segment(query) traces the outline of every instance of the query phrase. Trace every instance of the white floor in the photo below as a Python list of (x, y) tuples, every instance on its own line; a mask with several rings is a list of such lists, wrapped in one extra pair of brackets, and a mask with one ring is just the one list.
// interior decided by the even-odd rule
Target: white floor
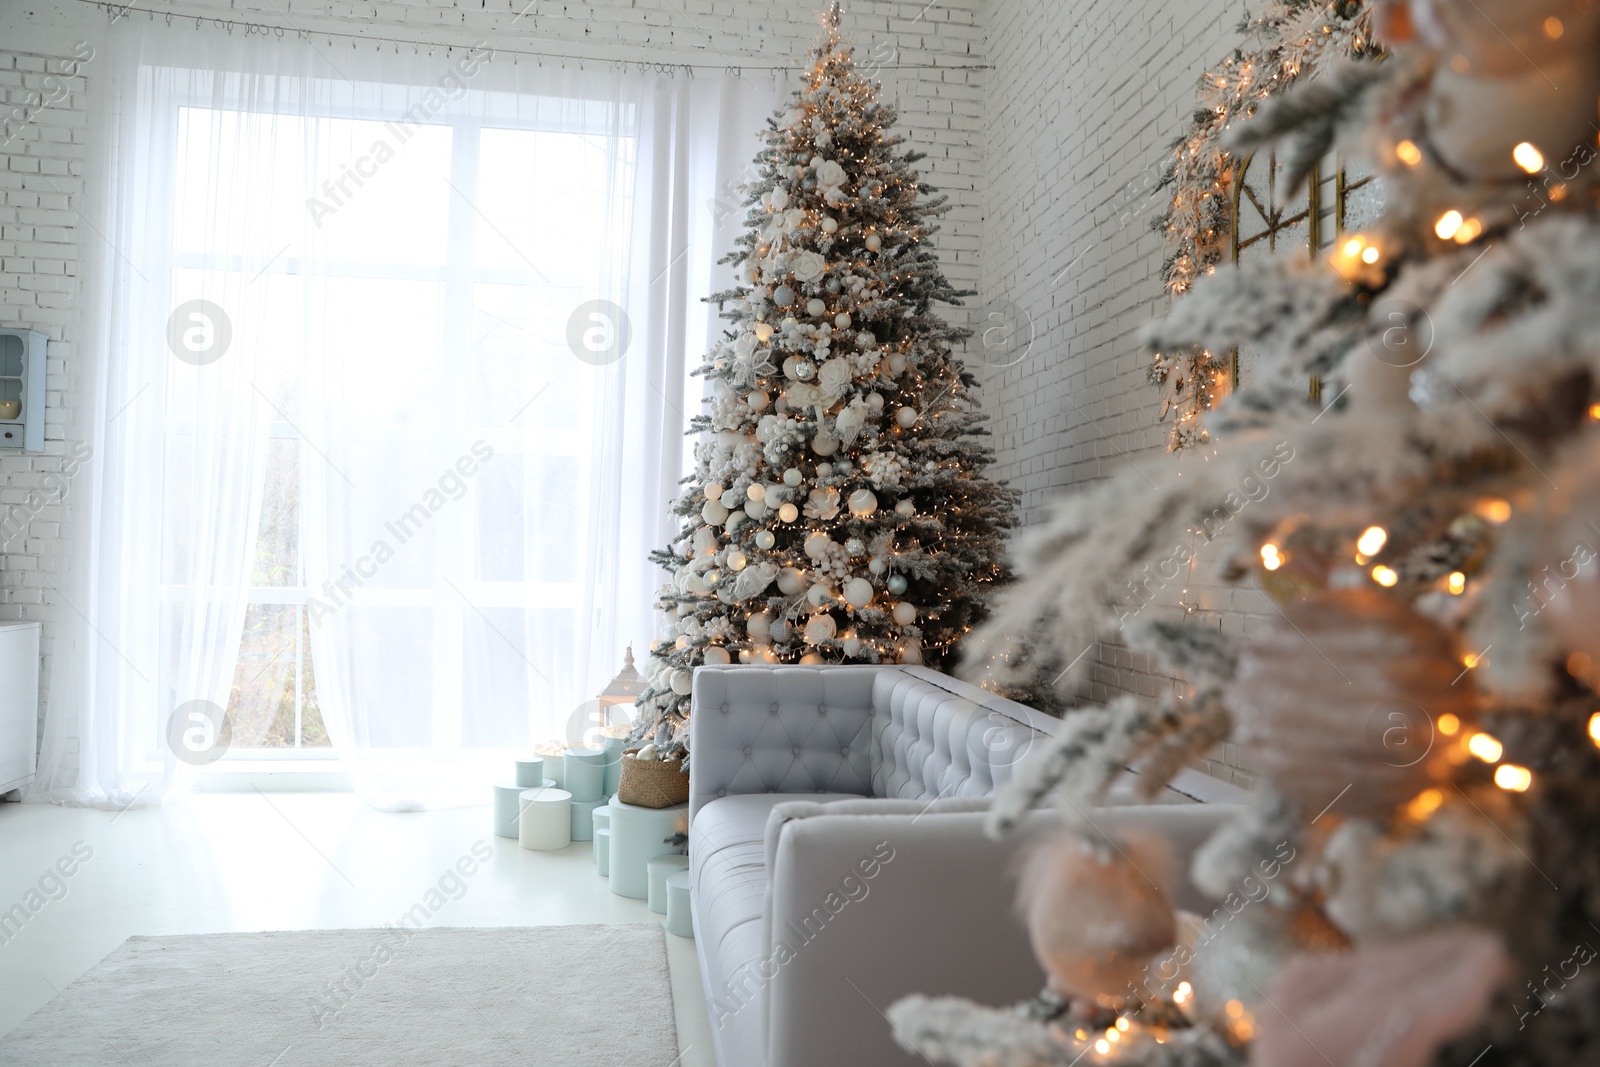
[[(554, 853), (530, 852), (492, 833), (489, 807), (407, 814), (375, 812), (348, 793), (199, 794), (120, 814), (36, 804), (0, 804), (0, 914), (42, 885), (52, 899), (18, 932), (0, 931), (0, 1036), (8, 1032), (131, 935), (367, 927), (395, 921), (425, 897), (479, 841), (495, 855), (459, 888), (446, 877), (447, 901), (429, 921), (434, 926), (528, 926), (591, 923), (659, 922), (644, 902), (616, 896), (596, 873), (589, 842)], [(709, 1027), (691, 941), (666, 936), (683, 1067), (712, 1067)], [(76, 849), (78, 857), (92, 851), (60, 889), (46, 874)]]

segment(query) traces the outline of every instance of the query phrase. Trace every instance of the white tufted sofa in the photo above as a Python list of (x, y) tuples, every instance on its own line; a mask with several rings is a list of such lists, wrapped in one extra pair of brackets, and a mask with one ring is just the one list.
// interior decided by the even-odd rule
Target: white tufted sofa
[[(701, 667), (694, 674), (691, 723), (690, 882), (699, 960), (719, 1067), (849, 1067), (923, 1062), (897, 1049), (882, 1013), (896, 998), (914, 992), (968, 996), (987, 1003), (1013, 1002), (1036, 993), (1044, 982), (1014, 912), (1009, 871), (1018, 842), (990, 843), (981, 831), (988, 798), (1041, 736), (1053, 734), (1059, 721), (926, 668), (851, 666), (810, 667)], [(1114, 792), (1124, 803), (1092, 814), (1103, 830), (1144, 826), (1169, 836), (1181, 856), (1193, 850), (1245, 797), (1239, 789), (1187, 771), (1155, 806), (1129, 806), (1126, 781)], [(1041, 830), (1052, 817), (1039, 811), (1027, 829)]]

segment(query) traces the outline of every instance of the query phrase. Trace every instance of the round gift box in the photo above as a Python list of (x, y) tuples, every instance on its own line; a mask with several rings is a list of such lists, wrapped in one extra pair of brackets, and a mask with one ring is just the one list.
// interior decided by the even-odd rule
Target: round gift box
[(560, 789), (539, 787), (522, 791), (519, 798), (518, 840), (521, 847), (529, 850), (550, 851), (567, 847), (571, 842), (571, 821), (572, 801), (570, 793)]

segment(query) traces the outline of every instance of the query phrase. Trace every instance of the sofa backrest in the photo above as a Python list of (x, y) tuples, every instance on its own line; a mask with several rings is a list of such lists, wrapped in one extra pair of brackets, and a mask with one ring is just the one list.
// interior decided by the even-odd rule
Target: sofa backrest
[(925, 801), (954, 797), (987, 797), (1012, 776), (1017, 765), (1039, 738), (1055, 733), (1058, 720), (941, 673), (923, 667), (901, 667), (883, 670), (874, 680), (871, 760), (872, 796)]
[(882, 668), (869, 665), (803, 666), (724, 666), (700, 666), (694, 673), (691, 719), (691, 820), (702, 805), (727, 794), (831, 792), (872, 796), (871, 750), (874, 680)]
[(694, 677), (691, 722), (692, 740), (691, 819), (703, 804), (729, 793), (838, 793), (928, 801), (941, 797), (986, 796), (1010, 777), (1013, 768), (1039, 735), (1053, 733), (1058, 721), (935, 671), (919, 667), (852, 665), (770, 667), (729, 665), (697, 668)]

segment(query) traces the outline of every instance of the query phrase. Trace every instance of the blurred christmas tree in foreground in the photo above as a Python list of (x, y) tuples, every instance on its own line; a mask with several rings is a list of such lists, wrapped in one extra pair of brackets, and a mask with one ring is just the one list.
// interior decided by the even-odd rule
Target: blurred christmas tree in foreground
[[(1067, 823), (1131, 760), (1154, 787), (1221, 738), (1232, 737), (1264, 783), (1248, 813), (1222, 829), (1194, 858), (1191, 882), (1220, 903), (1202, 919), (1175, 914), (1157, 863), (1135, 842), (1108, 841), (1081, 825), (1034, 858), (1026, 882), (1030, 928), (1053, 991), (1020, 1013), (914, 997), (891, 1010), (896, 1032), (935, 1063), (996, 1067), (1103, 1063), (1224, 1067), (1541, 1067), (1600, 1063), (1600, 699), (1600, 189), (1595, 166), (1600, 94), (1600, 8), (1590, 0), (1388, 0), (1377, 5), (1373, 27), (1391, 59), (1326, 70), (1230, 131), (1237, 152), (1268, 144), (1300, 175), (1336, 145), (1366, 155), (1383, 174), (1388, 213), (1370, 232), (1342, 235), (1323, 263), (1280, 262), (1218, 270), (1148, 333), (1153, 349), (1257, 347), (1260, 379), (1212, 413), (1207, 462), (1161, 463), (1068, 501), (1025, 542), (1019, 583), (972, 645), (1003, 654), (1013, 633), (1044, 632), (1068, 650), (1117, 625), (1116, 592), (1203, 529), (1218, 578), (1262, 591), (1266, 624), (1235, 637), (1151, 605), (1128, 628), (1130, 642), (1191, 683), (1182, 695), (1079, 712), (996, 803), (991, 827), (1002, 834), (1033, 804), (1059, 788)], [(1307, 400), (1307, 376), (1321, 376), (1327, 409)], [(1249, 478), (1248, 504), (1222, 510)]]
[(983, 617), (983, 598), (1008, 576), (1002, 564), (1005, 531), (1014, 525), (1014, 493), (981, 475), (992, 461), (972, 391), (975, 381), (951, 352), (969, 336), (934, 313), (934, 302), (960, 303), (929, 244), (944, 206), (912, 168), (921, 155), (901, 150), (902, 139), (888, 132), (896, 116), (856, 67), (841, 33), (838, 4), (824, 16), (825, 33), (801, 89), (770, 124), (750, 194), (747, 229), (731, 257), (740, 285), (714, 297), (733, 325), (700, 370), (711, 382), (709, 413), (694, 420), (696, 466), (673, 510), (684, 518), (681, 537), (654, 559), (674, 574), (659, 604), (674, 622), (647, 665), (652, 686), (640, 702), (643, 728), (659, 743), (681, 741), (694, 666), (721, 663), (952, 663), (957, 642)]

